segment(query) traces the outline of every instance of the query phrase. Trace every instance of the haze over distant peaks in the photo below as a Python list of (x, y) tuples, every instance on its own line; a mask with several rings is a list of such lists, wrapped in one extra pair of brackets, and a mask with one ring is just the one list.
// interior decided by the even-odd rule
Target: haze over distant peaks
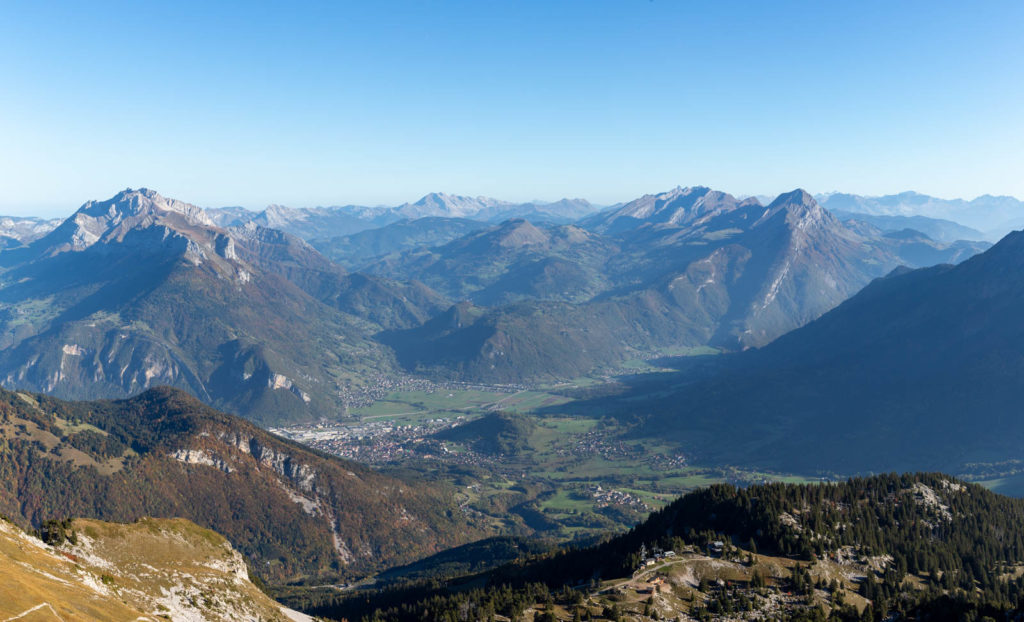
[(495, 223), (511, 218), (526, 218), (538, 222), (564, 224), (596, 212), (599, 208), (582, 199), (562, 199), (557, 201), (516, 203), (483, 196), (473, 197), (432, 192), (415, 201), (392, 207), (346, 205), (329, 207), (295, 208), (272, 204), (261, 212), (253, 212), (236, 207), (224, 208), (211, 208), (206, 211), (214, 221), (222, 226), (242, 224), (252, 220), (264, 226), (281, 229), (308, 240), (345, 236), (380, 227), (403, 220), (415, 220), (423, 218), (458, 218)]
[(828, 210), (867, 214), (875, 216), (923, 216), (948, 220), (983, 232), (988, 240), (995, 241), (1010, 231), (1024, 226), (1024, 202), (1011, 196), (982, 195), (971, 200), (959, 199), (943, 199), (911, 191), (881, 196), (865, 196), (838, 192), (819, 195), (818, 199)]
[(395, 211), (402, 217), (415, 218), (426, 216), (439, 216), (468, 217), (475, 216), (487, 210), (511, 206), (510, 203), (487, 197), (471, 197), (434, 192), (426, 195), (414, 203), (407, 203), (397, 207)]
[(47, 219), (32, 217), (0, 216), (0, 249), (14, 247), (29, 243), (51, 231), (61, 223), (64, 219)]

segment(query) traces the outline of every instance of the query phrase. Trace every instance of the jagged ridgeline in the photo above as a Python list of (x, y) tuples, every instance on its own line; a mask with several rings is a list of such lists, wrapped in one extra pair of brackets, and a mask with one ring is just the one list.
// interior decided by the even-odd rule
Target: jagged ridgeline
[[(621, 582), (598, 583), (617, 578), (628, 579), (654, 550), (679, 552), (650, 572), (664, 577), (656, 605), (695, 615), (771, 601), (752, 596), (767, 584), (775, 589), (769, 595), (789, 593), (776, 616), (812, 615), (819, 607), (845, 619), (884, 619), (897, 612), (947, 610), (992, 613), (1021, 608), (1024, 589), (1024, 500), (1005, 497), (941, 474), (891, 474), (818, 485), (765, 484), (743, 488), (720, 484), (690, 493), (658, 511), (629, 532), (592, 548), (563, 550), (452, 583), (452, 592), (423, 585), (382, 594), (376, 602), (308, 595), (288, 601), (313, 613), (354, 618), (376, 612), (378, 619), (395, 621), (440, 619), (457, 610), (478, 616), (489, 611), (514, 618), (526, 608), (562, 595), (567, 607), (603, 620), (600, 592)], [(732, 586), (721, 590), (714, 577), (731, 577)], [(713, 560), (707, 560), (708, 545), (721, 541)]]
[(0, 391), (0, 511), (26, 527), (65, 517), (87, 517), (123, 522), (146, 516), (184, 517), (226, 536), (250, 560), (258, 576), (276, 581), (327, 576), (348, 576), (411, 561), (479, 537), (482, 533), (467, 522), (448, 490), (384, 476), (357, 464), (330, 457), (275, 436), (239, 418), (216, 411), (181, 391), (158, 387), (126, 401), (66, 402), (45, 396)]

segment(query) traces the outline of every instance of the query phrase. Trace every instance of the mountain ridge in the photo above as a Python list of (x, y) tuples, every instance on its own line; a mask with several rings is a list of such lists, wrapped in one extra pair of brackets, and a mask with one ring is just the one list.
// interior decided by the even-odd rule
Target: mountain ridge
[(325, 455), (278, 437), (236, 417), (218, 412), (180, 391), (158, 387), (127, 400), (67, 403), (44, 395), (0, 391), (0, 438), (7, 449), (0, 454), (4, 484), (0, 497), (0, 511), (28, 528), (52, 517), (78, 516), (123, 522), (146, 516), (183, 517), (223, 534), (245, 554), (263, 578), (278, 580), (320, 577), (357, 576), (391, 563), (403, 563), (463, 542), (480, 531), (459, 513), (448, 489), (381, 475), (364, 466)]
[(867, 196), (844, 193), (833, 193), (820, 195), (823, 205), (829, 209), (880, 216), (924, 216), (947, 219), (983, 232), (987, 240), (996, 241), (1012, 230), (1024, 226), (1024, 201), (1011, 196), (983, 194), (973, 199), (943, 199), (912, 191), (907, 191), (893, 195)]

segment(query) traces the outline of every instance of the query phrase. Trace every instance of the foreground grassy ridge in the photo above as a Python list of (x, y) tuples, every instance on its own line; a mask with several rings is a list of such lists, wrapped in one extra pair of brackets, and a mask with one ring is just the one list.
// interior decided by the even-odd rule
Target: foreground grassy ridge
[(127, 620), (222, 620), (257, 619), (271, 621), (301, 620), (306, 616), (285, 610), (250, 583), (244, 560), (222, 536), (182, 519), (144, 519), (132, 524), (120, 524), (78, 519), (70, 525), (74, 541), (48, 547), (10, 523), (0, 520), (0, 565), (4, 570), (4, 580), (0, 582), (0, 616), (4, 619), (17, 617), (22, 620), (79, 619), (120, 621)]

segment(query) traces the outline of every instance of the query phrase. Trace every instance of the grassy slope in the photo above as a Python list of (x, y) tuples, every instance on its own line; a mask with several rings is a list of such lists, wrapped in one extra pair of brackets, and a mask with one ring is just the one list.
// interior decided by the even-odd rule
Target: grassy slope
[(222, 536), (181, 519), (169, 520), (146, 519), (133, 524), (117, 524), (88, 520), (74, 521), (72, 528), (78, 536), (78, 544), (66, 543), (58, 547), (47, 546), (6, 521), (0, 521), (0, 565), (4, 570), (4, 580), (0, 582), (0, 615), (5, 619), (30, 612), (19, 620), (77, 619), (110, 620), (201, 619), (229, 621), (248, 617), (280, 622), (289, 619), (278, 605), (249, 582), (243, 559)]

